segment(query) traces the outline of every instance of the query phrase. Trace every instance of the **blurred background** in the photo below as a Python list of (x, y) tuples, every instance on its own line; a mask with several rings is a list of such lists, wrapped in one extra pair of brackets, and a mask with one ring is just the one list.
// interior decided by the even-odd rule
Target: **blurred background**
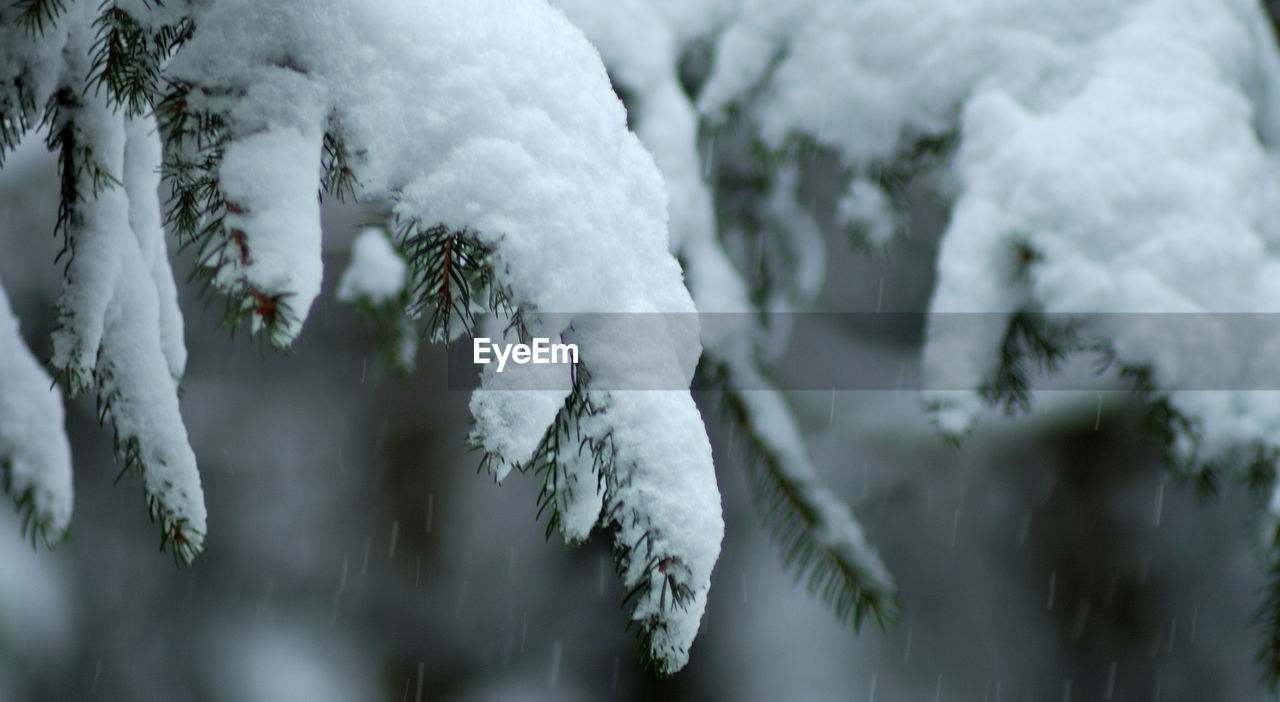
[[(468, 393), (449, 389), (444, 348), (424, 348), (414, 374), (397, 378), (379, 366), (376, 333), (355, 311), (337, 304), (332, 293), (354, 236), (374, 211), (326, 204), (326, 288), (292, 354), (260, 353), (257, 341), (218, 328), (218, 301), (203, 307), (192, 285), (181, 286), (190, 354), (182, 404), (207, 496), (210, 529), (204, 558), (182, 570), (158, 550), (158, 529), (148, 522), (137, 476), (118, 477), (109, 430), (98, 428), (91, 396), (69, 402), (67, 423), (74, 456), (76, 501), (70, 538), (51, 552), (22, 543), (11, 503), (0, 503), (0, 700), (217, 700), (361, 700), (1263, 700), (1252, 655), (1260, 633), (1249, 622), (1263, 581), (1254, 552), (1259, 501), (1232, 484), (1208, 502), (1165, 480), (1154, 444), (1139, 427), (1140, 406), (1100, 377), (1095, 391), (1041, 393), (1035, 414), (1008, 418), (993, 412), (958, 449), (939, 440), (912, 392), (797, 392), (789, 394), (825, 481), (852, 506), (901, 587), (902, 617), (889, 628), (848, 632), (788, 574), (756, 515), (742, 462), (707, 396), (700, 397), (715, 449), (727, 531), (702, 628), (687, 669), (664, 681), (640, 667), (604, 535), (575, 550), (543, 537), (533, 476), (514, 474), (500, 487), (476, 470), (479, 456), (465, 453)], [(851, 252), (830, 225), (835, 195), (819, 163), (805, 173), (813, 213), (828, 232), (828, 263), (820, 308), (843, 312), (920, 312), (928, 306), (936, 244), (947, 210), (927, 179), (909, 188), (908, 231), (883, 252)], [(0, 274), (31, 349), (46, 359), (58, 286), (55, 163), (32, 134), (0, 172)], [(892, 378), (916, 375), (922, 330), (897, 324), (853, 331), (835, 317), (820, 333), (793, 340), (774, 370), (782, 386), (818, 387), (823, 373), (850, 365)], [(191, 255), (176, 254), (178, 277), (191, 271)]]

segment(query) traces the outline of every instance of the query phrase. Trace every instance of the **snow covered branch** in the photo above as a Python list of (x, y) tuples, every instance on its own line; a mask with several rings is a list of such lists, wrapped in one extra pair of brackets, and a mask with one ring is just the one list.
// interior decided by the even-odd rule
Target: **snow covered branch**
[(63, 429), (63, 405), (48, 376), (24, 344), (4, 291), (0, 287), (0, 469), (3, 488), (17, 503), (23, 520), (24, 534), (34, 542), (38, 538), (49, 544), (65, 535), (70, 521), (73, 500), (70, 451)]
[[(953, 157), (942, 168), (954, 206), (941, 246), (923, 362), (927, 385), (938, 389), (925, 398), (943, 432), (962, 436), (990, 403), (1025, 409), (1031, 406), (1030, 375), (1050, 369), (1068, 353), (1091, 352), (1118, 366), (1150, 403), (1152, 428), (1166, 448), (1171, 469), (1212, 493), (1223, 474), (1271, 483), (1258, 461), (1273, 459), (1280, 444), (1280, 405), (1273, 394), (1229, 389), (1274, 386), (1276, 331), (1210, 318), (1215, 313), (1274, 312), (1280, 303), (1275, 284), (1280, 241), (1277, 231), (1280, 60), (1270, 22), (1256, 1), (1132, 0), (1070, 7), (1032, 3), (960, 2), (774, 3), (748, 0), (723, 32), (698, 106), (713, 120), (746, 116), (765, 152), (777, 154), (805, 142), (839, 155), (851, 183), (883, 181), (881, 167), (928, 143), (955, 143)], [(1027, 312), (1079, 320), (1069, 332), (1028, 326)], [(1199, 320), (1195, 334), (1178, 327), (1179, 315)], [(873, 217), (892, 227), (888, 213)]]
[(815, 469), (804, 451), (798, 428), (780, 394), (772, 390), (742, 390), (737, 386), (750, 371), (739, 367), (736, 375), (724, 365), (710, 370), (719, 385), (716, 389), (721, 408), (747, 452), (755, 496), (768, 527), (780, 543), (786, 564), (833, 610), (838, 620), (858, 630), (868, 614), (882, 626), (894, 620), (898, 607), (895, 584), (848, 507), (819, 481)]
[[(688, 387), (700, 350), (696, 325), (665, 325), (639, 339), (580, 320), (581, 312), (690, 313), (694, 308), (667, 245), (665, 189), (651, 159), (630, 132), (595, 50), (559, 15), (535, 0), (436, 5), (335, 2), (322, 14), (304, 2), (171, 4), (123, 0), (102, 7), (37, 3), (13, 9), (47, 34), (37, 40), (15, 32), (3, 65), (5, 145), (13, 144), (32, 121), (33, 105), (47, 101), (48, 144), (60, 153), (66, 277), (52, 359), (72, 391), (97, 386), (102, 417), (113, 421), (121, 459), (141, 470), (152, 513), (182, 562), (199, 554), (206, 524), (198, 477), (178, 412), (176, 385), (186, 359), (155, 196), (157, 165), (169, 192), (166, 218), (180, 239), (198, 250), (200, 278), (227, 299), (228, 322), (249, 319), (252, 332), (281, 348), (295, 340), (321, 287), (319, 192), (393, 203), (397, 241), (408, 264), (354, 277), (344, 296), (358, 300), (407, 304), (440, 342), (471, 328), (478, 314), (498, 311), (548, 335), (572, 334), (593, 374), (611, 386)], [(594, 409), (577, 423), (611, 457), (585, 531), (607, 510), (622, 542), (647, 545), (619, 556), (624, 582), (638, 592), (636, 613), (662, 671), (682, 667), (701, 615), (723, 528), (706, 434), (688, 391), (608, 392), (583, 388), (578, 395)], [(503, 461), (524, 462), (530, 456), (513, 454), (492, 411), (520, 404), (518, 392), (502, 401), (476, 403), (478, 436)], [(524, 427), (537, 438), (554, 429), (552, 412)], [(640, 369), (618, 360), (633, 352), (647, 359)], [(137, 117), (154, 109), (162, 148), (149, 121)], [(370, 275), (395, 277), (390, 286), (370, 284)]]
[[(822, 235), (809, 213), (797, 203), (799, 172), (794, 166), (766, 174), (755, 162), (720, 161), (703, 166), (720, 135), (699, 139), (699, 115), (681, 80), (680, 65), (693, 40), (712, 31), (729, 17), (725, 3), (691, 3), (678, 6), (659, 3), (630, 2), (607, 6), (574, 0), (556, 2), (600, 49), (618, 91), (630, 95), (629, 120), (663, 172), (670, 197), (671, 248), (685, 263), (687, 284), (703, 320), (704, 368), (714, 368), (727, 419), (748, 445), (752, 458), (747, 462), (761, 513), (780, 539), (786, 562), (833, 608), (839, 621), (857, 624), (869, 613), (882, 622), (892, 617), (895, 606), (893, 583), (847, 507), (819, 483), (789, 409), (775, 391), (742, 392), (741, 387), (770, 387), (758, 371), (757, 352), (782, 343), (786, 329), (762, 330), (748, 320), (755, 309), (782, 311), (811, 301), (821, 283), (825, 253)], [(752, 255), (743, 268), (758, 274), (750, 288), (729, 254), (737, 238)], [(719, 201), (713, 198), (708, 177), (717, 180)], [(751, 172), (735, 178), (727, 172), (736, 168)], [(722, 242), (717, 224), (718, 209), (724, 231)], [(732, 180), (741, 192), (724, 186)]]

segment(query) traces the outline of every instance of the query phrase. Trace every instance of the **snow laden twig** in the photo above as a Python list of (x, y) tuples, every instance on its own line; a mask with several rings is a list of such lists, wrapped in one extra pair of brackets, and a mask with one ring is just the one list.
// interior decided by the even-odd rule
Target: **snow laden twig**
[[(775, 391), (741, 392), (738, 382), (749, 377), (748, 386), (766, 388), (750, 346), (783, 344), (788, 331), (783, 324), (764, 335), (752, 320), (754, 309), (785, 310), (810, 302), (822, 280), (823, 237), (807, 211), (797, 203), (799, 170), (791, 164), (776, 172), (768, 168), (779, 160), (749, 159), (749, 163), (713, 158), (720, 134), (698, 140), (699, 117), (679, 73), (688, 46), (698, 33), (688, 34), (690, 26), (708, 33), (728, 15), (714, 3), (684, 5), (678, 10), (636, 1), (605, 5), (577, 0), (556, 2), (600, 49), (617, 92), (628, 96), (628, 119), (662, 171), (670, 194), (671, 248), (685, 263), (687, 285), (702, 316), (703, 372), (713, 367), (719, 391), (714, 394), (737, 436), (746, 437), (752, 486), (761, 514), (780, 541), (785, 560), (833, 610), (840, 621), (857, 625), (868, 612), (884, 624), (896, 608), (891, 580), (847, 508), (818, 482), (788, 408)], [(572, 521), (553, 497), (561, 491), (547, 489), (547, 483), (584, 485), (591, 500), (589, 473), (543, 464), (544, 494), (553, 511), (548, 527), (562, 519), (571, 522), (565, 536), (573, 532)], [(748, 260), (740, 261), (753, 276), (750, 291), (717, 236), (717, 207), (727, 222), (723, 236), (741, 241)], [(562, 453), (561, 445), (574, 437), (564, 430), (539, 446), (539, 455)], [(706, 177), (716, 178), (722, 199), (714, 201)], [(566, 399), (566, 407), (574, 405), (576, 394)]]
[(30, 128), (40, 122), (41, 109), (58, 82), (62, 65), (62, 51), (67, 39), (67, 28), (48, 26), (52, 19), (63, 11), (59, 3), (46, 1), (18, 5), (8, 3), (0, 4), (0, 168), (3, 164), (6, 153), (15, 147)]
[[(758, 306), (778, 312), (810, 302), (822, 280), (823, 236), (807, 211), (796, 202), (800, 171), (791, 164), (776, 172), (770, 169), (779, 159), (718, 160), (709, 164), (719, 134), (699, 142), (699, 117), (678, 73), (693, 34), (680, 35), (695, 25), (708, 32), (728, 14), (714, 3), (682, 6), (677, 17), (667, 16), (674, 8), (629, 1), (608, 6), (577, 0), (556, 2), (600, 49), (617, 91), (634, 98), (628, 102), (629, 120), (663, 172), (670, 198), (672, 249), (685, 263), (687, 285), (702, 316), (703, 374), (711, 370), (717, 390), (713, 398), (748, 449), (747, 467), (760, 513), (779, 540), (786, 561), (833, 610), (840, 621), (857, 625), (869, 613), (882, 624), (892, 618), (896, 606), (893, 583), (848, 508), (818, 482), (788, 408), (776, 391), (743, 392), (741, 386), (768, 388), (747, 345), (782, 345), (789, 331), (781, 326), (764, 334), (751, 319)], [(743, 262), (755, 278), (750, 291), (717, 236), (717, 207), (729, 223), (723, 236), (741, 239), (750, 259)], [(543, 481), (588, 483), (586, 476), (546, 469)], [(713, 201), (706, 177), (716, 178), (723, 201)], [(563, 510), (553, 510), (551, 524)]]
[(16, 16), (14, 22), (32, 35), (42, 35), (55, 24), (58, 19), (67, 9), (67, 0), (15, 0), (11, 4)]
[[(322, 273), (318, 192), (393, 203), (396, 240), (410, 261), (403, 294), (437, 341), (470, 329), (479, 312), (502, 311), (517, 321), (517, 332), (575, 339), (592, 378), (582, 432), (612, 449), (602, 508), (616, 528), (623, 582), (636, 593), (634, 615), (658, 669), (670, 673), (684, 665), (701, 617), (723, 529), (709, 443), (688, 389), (701, 349), (696, 324), (664, 322), (635, 331), (584, 320), (583, 312), (690, 315), (694, 307), (667, 246), (666, 195), (653, 161), (631, 134), (595, 50), (558, 14), (537, 0), (489, 0), (450, 4), (331, 2), (321, 14), (307, 2), (167, 4), (121, 0), (98, 7), (84, 1), (46, 16), (46, 30), (62, 32), (49, 75), (4, 63), (4, 138), (24, 131), (33, 104), (47, 100), (48, 144), (59, 152), (62, 193), (58, 230), (64, 237), (67, 285), (60, 301), (53, 361), (72, 392), (97, 386), (102, 417), (112, 421), (125, 467), (140, 467), (151, 510), (180, 561), (198, 555), (206, 526), (198, 476), (178, 413), (175, 379), (185, 361), (156, 219), (150, 158), (131, 120), (151, 107), (160, 126), (168, 221), (183, 244), (197, 251), (196, 277), (225, 300), (228, 323), (246, 321), (260, 340), (283, 349), (295, 340), (320, 289)], [(478, 440), (506, 464), (524, 463), (556, 413), (527, 411), (538, 395), (507, 392), (491, 375), (474, 403)]]
[[(667, 399), (658, 391), (592, 392), (589, 374), (580, 368), (561, 409), (523, 469), (540, 477), (539, 514), (547, 513), (547, 536), (557, 529), (568, 543), (582, 542), (598, 524), (615, 528), (613, 552), (617, 573), (626, 591), (623, 604), (633, 604), (631, 622), (636, 625), (646, 661), (660, 674), (669, 675), (680, 669), (686, 661), (706, 599), (708, 554), (718, 548), (719, 521), (706, 518), (718, 505), (714, 483), (696, 473), (665, 471), (645, 456), (654, 453), (653, 447), (634, 442), (642, 434), (633, 423), (608, 420), (606, 406), (629, 417), (670, 427), (669, 421), (645, 413)], [(677, 431), (669, 438), (688, 446)]]
[[(710, 575), (723, 530), (714, 473), (703, 468), (710, 464), (710, 448), (701, 425), (680, 418), (696, 411), (688, 392), (646, 388), (671, 386), (662, 369), (673, 350), (653, 341), (672, 337), (667, 315), (599, 315), (575, 318), (560, 338), (582, 346), (582, 363), (572, 368), (522, 366), (499, 374), (487, 369), (471, 404), (477, 425), (472, 440), (487, 452), (482, 463), (501, 481), (513, 467), (537, 476), (541, 484), (538, 499), (539, 516), (547, 515), (547, 536), (558, 530), (568, 545), (583, 542), (598, 525), (614, 529), (613, 553), (616, 565), (646, 661), (660, 674), (673, 674), (685, 664), (705, 605)], [(689, 315), (676, 315), (675, 325), (688, 328)]]
[[(63, 240), (64, 287), (58, 302), (58, 327), (53, 336), (52, 365), (71, 393), (96, 387), (100, 419), (112, 421), (116, 451), (126, 467), (140, 471), (150, 515), (162, 525), (161, 549), (168, 546), (179, 563), (189, 562), (201, 552), (205, 528), (205, 512), (199, 478), (178, 409), (177, 383), (185, 364), (182, 327), (155, 194), (160, 151), (151, 120), (122, 114), (115, 108), (124, 104), (131, 115), (143, 113), (157, 65), (179, 40), (170, 32), (149, 51), (151, 67), (139, 73), (128, 68), (118, 30), (127, 29), (112, 7), (99, 8), (98, 3), (32, 0), (0, 6), (0, 157), (32, 126), (40, 104), (48, 149), (57, 153), (60, 198), (56, 230)], [(9, 485), (34, 499), (32, 515), (42, 529), (63, 532), (70, 514), (69, 480), (62, 497), (36, 484), (29, 455), (19, 455), (10, 463)], [(31, 412), (43, 411), (49, 424), (39, 429), (20, 422), (36, 438), (61, 429), (61, 408), (33, 398)], [(66, 458), (50, 455), (44, 469), (53, 482)], [(7, 416), (0, 431), (14, 430)], [(5, 356), (21, 359), (19, 349)]]
[[(102, 99), (86, 96), (84, 104), (61, 104), (51, 128), (61, 152), (60, 178), (75, 185), (64, 190), (62, 229), (65, 237), (66, 283), (59, 301), (59, 329), (55, 332), (52, 364), (60, 370), (71, 392), (97, 387), (100, 420), (113, 422), (115, 450), (127, 469), (137, 469), (142, 476), (150, 515), (162, 525), (162, 546), (169, 545), (177, 561), (187, 564), (202, 551), (206, 516), (196, 463), (179, 412), (176, 381), (186, 364), (181, 325), (154, 194), (159, 147), (145, 142), (154, 139), (152, 124), (114, 114)], [(81, 193), (96, 190), (95, 195), (80, 202)], [(93, 165), (82, 165), (81, 159), (94, 159)]]
[[(162, 527), (161, 547), (169, 546), (177, 562), (188, 563), (202, 552), (206, 516), (196, 463), (179, 412), (176, 381), (186, 364), (182, 330), (155, 194), (160, 151), (151, 120), (127, 117), (112, 108), (106, 96), (91, 91), (82, 95), (74, 89), (74, 77), (87, 73), (87, 67), (73, 62), (66, 69), (66, 83), (52, 95), (46, 114), (49, 147), (58, 151), (61, 192), (58, 228), (64, 239), (65, 285), (58, 302), (59, 325), (53, 336), (52, 363), (72, 393), (97, 386), (99, 419), (113, 423), (115, 449), (126, 470), (136, 469), (142, 477), (149, 513)], [(80, 13), (68, 16), (70, 45), (87, 48), (90, 16)]]
[(39, 363), (27, 348), (20, 335), (18, 322), (13, 316), (4, 290), (0, 286), (0, 484), (17, 505), (22, 522), (23, 535), (34, 544), (39, 540), (48, 545), (65, 538), (72, 514), (73, 494), (70, 451), (63, 427), (63, 407), (61, 398)]
[(783, 552), (784, 562), (808, 588), (832, 609), (838, 621), (857, 630), (868, 615), (882, 627), (896, 619), (899, 605), (895, 586), (874, 548), (867, 542), (849, 507), (822, 485), (803, 448), (802, 440), (786, 405), (775, 389), (742, 390), (740, 374), (751, 371), (708, 359), (705, 368), (721, 411), (733, 428), (733, 437), (745, 450), (758, 510)]

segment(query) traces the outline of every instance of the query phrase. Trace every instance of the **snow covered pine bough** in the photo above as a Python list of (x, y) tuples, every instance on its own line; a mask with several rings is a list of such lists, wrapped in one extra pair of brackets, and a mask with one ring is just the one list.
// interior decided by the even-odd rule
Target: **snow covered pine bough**
[[(942, 242), (923, 362), (929, 386), (928, 404), (943, 432), (960, 438), (987, 406), (1030, 407), (1032, 361), (1052, 363), (1074, 352), (1103, 352), (1144, 392), (1173, 474), (1210, 488), (1229, 474), (1274, 491), (1280, 415), (1276, 392), (1194, 391), (1280, 378), (1280, 336), (1224, 321), (1218, 334), (1169, 335), (1151, 313), (1267, 312), (1280, 308), (1280, 56), (1265, 12), (1256, 0), (863, 0), (625, 0), (410, 2), (191, 0), (7, 0), (0, 4), (0, 157), (35, 129), (57, 155), (64, 280), (48, 373), (26, 348), (6, 300), (0, 303), (0, 461), (32, 540), (58, 541), (71, 519), (70, 455), (52, 375), (72, 394), (93, 390), (124, 467), (140, 474), (149, 510), (175, 560), (187, 564), (204, 549), (206, 511), (176, 392), (187, 359), (164, 231), (198, 252), (197, 277), (225, 302), (227, 316), (278, 348), (292, 343), (321, 287), (318, 194), (391, 203), (387, 232), (362, 235), (338, 292), (385, 323), (392, 361), (411, 365), (419, 337), (445, 343), (486, 323), (515, 335), (558, 339), (581, 348), (579, 373), (526, 365), (484, 374), (470, 405), (485, 466), (499, 481), (515, 468), (541, 478), (540, 505), (567, 542), (583, 541), (597, 525), (613, 528), (616, 561), (647, 656), (661, 674), (682, 668), (699, 625), (724, 530), (709, 441), (688, 387), (696, 372), (718, 387), (719, 406), (747, 451), (756, 494), (791, 567), (851, 625), (894, 617), (894, 584), (846, 506), (820, 484), (783, 396), (768, 387), (764, 365), (784, 334), (748, 313), (806, 307), (821, 283), (824, 241), (798, 196), (804, 155), (834, 157), (848, 186), (835, 218), (863, 245), (886, 246), (901, 226), (902, 182), (925, 170), (941, 175), (954, 209)], [(1264, 671), (1280, 676), (1280, 595), (1264, 603)], [(1267, 562), (1280, 573), (1279, 507), (1267, 517)], [(751, 320), (698, 329), (694, 309)], [(1088, 317), (1101, 310), (1147, 317)]]
[[(633, 133), (594, 48), (560, 14), (541, 2), (367, 3), (240, 2), (47, 2), (6, 2), (0, 10), (0, 97), (6, 150), (37, 124), (58, 156), (65, 280), (50, 367), (70, 393), (96, 390), (102, 419), (113, 424), (119, 458), (142, 477), (147, 505), (176, 561), (188, 563), (203, 551), (207, 519), (195, 461), (179, 411), (177, 389), (186, 358), (162, 218), (183, 244), (198, 248), (199, 277), (224, 298), (230, 323), (248, 319), (253, 331), (277, 347), (287, 347), (299, 333), (322, 282), (318, 193), (393, 202), (393, 230), (408, 260), (407, 307), (435, 342), (463, 333), (483, 311), (519, 318), (518, 332), (574, 341), (581, 349), (581, 370), (557, 392), (503, 392), (504, 384), (521, 382), (521, 366), (486, 378), (473, 403), (477, 442), (498, 477), (516, 465), (544, 477), (543, 500), (567, 540), (583, 540), (597, 523), (614, 524), (618, 572), (635, 601), (632, 613), (657, 670), (668, 673), (683, 667), (699, 624), (723, 530), (710, 444), (688, 388), (701, 347), (679, 264), (667, 248), (665, 191), (661, 175)], [(6, 302), (2, 330), (0, 429), (6, 486), (22, 507), (32, 538), (55, 540), (65, 533), (71, 510), (69, 455), (59, 397), (21, 340)], [(685, 314), (656, 320), (642, 336), (576, 317), (586, 311)], [(370, 281), (359, 260), (346, 286), (353, 297), (364, 295)], [(686, 389), (613, 393), (592, 388), (635, 384)]]

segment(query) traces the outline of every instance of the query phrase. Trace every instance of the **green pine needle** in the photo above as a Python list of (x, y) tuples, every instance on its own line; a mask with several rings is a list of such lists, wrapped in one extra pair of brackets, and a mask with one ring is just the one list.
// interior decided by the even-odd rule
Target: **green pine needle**
[(10, 5), (18, 11), (18, 23), (24, 26), (33, 37), (39, 37), (55, 25), (58, 19), (66, 10), (66, 0), (13, 0)]

